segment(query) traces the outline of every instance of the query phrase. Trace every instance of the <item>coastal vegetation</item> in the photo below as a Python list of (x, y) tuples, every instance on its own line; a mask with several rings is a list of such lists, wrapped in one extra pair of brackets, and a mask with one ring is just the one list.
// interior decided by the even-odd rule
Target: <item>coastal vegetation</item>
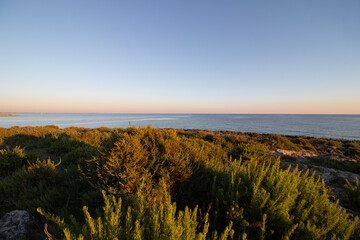
[[(27, 210), (36, 221), (31, 239), (271, 239), (360, 239), (357, 214), (360, 210), (360, 187), (356, 177), (360, 172), (360, 142), (341, 139), (332, 139), (223, 131), (156, 129), (151, 127), (119, 129), (101, 128), (92, 129), (71, 127), (62, 129), (56, 126), (40, 127), (22, 127), (0, 128), (0, 217), (7, 212), (17, 209)], [(323, 173), (328, 170), (337, 175), (328, 180)]]

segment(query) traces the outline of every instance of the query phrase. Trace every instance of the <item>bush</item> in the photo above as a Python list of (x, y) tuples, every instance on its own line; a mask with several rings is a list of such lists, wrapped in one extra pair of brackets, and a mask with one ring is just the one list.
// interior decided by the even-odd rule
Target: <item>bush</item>
[[(122, 239), (126, 240), (131, 239), (148, 239), (161, 240), (192, 239), (205, 240), (208, 233), (209, 224), (207, 215), (203, 218), (201, 222), (197, 222), (197, 206), (192, 210), (187, 208), (183, 211), (177, 211), (176, 204), (172, 203), (169, 195), (165, 193), (164, 201), (150, 208), (148, 207), (148, 203), (144, 195), (139, 191), (133, 207), (123, 208), (121, 198), (117, 199), (113, 196), (110, 196), (103, 192), (105, 205), (101, 216), (95, 219), (90, 214), (87, 207), (83, 207), (86, 223), (83, 227), (77, 227), (81, 224), (76, 223), (71, 226), (69, 226), (60, 218), (48, 213), (41, 209), (37, 210), (48, 219), (55, 222), (63, 230), (64, 239), (70, 240), (74, 239), (91, 239), (95, 240), (108, 239)], [(232, 234), (231, 225), (221, 234), (221, 239), (226, 239)], [(215, 235), (213, 239), (219, 239)]]
[[(25, 209), (36, 217), (38, 233), (42, 232), (45, 219), (35, 213), (36, 207), (41, 207), (43, 213), (61, 226), (65, 238), (108, 239), (117, 237), (121, 239), (186, 239), (185, 232), (189, 239), (200, 238), (247, 239), (346, 239), (359, 237), (359, 230), (355, 230), (358, 218), (351, 219), (345, 211), (337, 208), (337, 203), (331, 203), (325, 187), (320, 180), (299, 171), (281, 170), (268, 148), (298, 149), (309, 147), (308, 139), (294, 139), (297, 145), (284, 136), (189, 130), (163, 130), (150, 128), (107, 129), (65, 128), (50, 127), (0, 128), (0, 139), (9, 147), (22, 146), (37, 152), (44, 160), (50, 152), (53, 159), (63, 158), (63, 163), (54, 164), (51, 160), (23, 162), (31, 155), (19, 148), (15, 150), (3, 150), (4, 163), (14, 164), (0, 179), (0, 202), (0, 214), (16, 209)], [(335, 158), (320, 163), (357, 172), (357, 163), (338, 162)], [(354, 141), (343, 141), (343, 147), (335, 152), (350, 150), (346, 153), (356, 157), (358, 143)], [(353, 187), (349, 185), (352, 200), (355, 205), (360, 191), (358, 184)], [(49, 231), (57, 237), (62, 236), (59, 228), (49, 225)], [(105, 206), (101, 212), (101, 190), (105, 190)], [(65, 220), (49, 215), (44, 212), (51, 212)], [(39, 239), (45, 239), (41, 233)], [(72, 222), (68, 227), (65, 222)], [(82, 211), (84, 205), (88, 206)]]
[(313, 159), (311, 163), (315, 165), (327, 167), (325, 168), (331, 168), (339, 170), (344, 171), (352, 172), (358, 174), (360, 173), (360, 163), (358, 162), (346, 161), (342, 161), (336, 158), (328, 157), (330, 158), (325, 158)]
[(64, 155), (80, 147), (84, 147), (85, 145), (85, 143), (74, 140), (69, 139), (69, 137), (65, 135), (59, 135), (61, 136), (54, 135), (50, 143), (50, 145), (47, 151), (48, 151), (48, 153), (59, 155)]
[(90, 159), (98, 153), (97, 149), (91, 146), (83, 146), (75, 149), (70, 152), (67, 153), (64, 158), (64, 164), (76, 164), (80, 161), (88, 160)]
[(346, 188), (347, 192), (348, 198), (352, 206), (356, 208), (358, 212), (360, 209), (360, 187), (359, 183), (358, 178), (356, 178), (356, 182), (354, 186), (346, 179), (345, 178), (346, 184), (343, 186)]
[(310, 141), (301, 137), (297, 137), (294, 142), (295, 143), (297, 144), (302, 148), (309, 150), (313, 152), (317, 152), (316, 148), (310, 143)]
[(85, 204), (89, 204), (93, 209), (98, 203), (99, 195), (95, 192), (87, 182), (82, 180), (80, 173), (75, 165), (69, 166), (66, 170), (59, 168), (59, 162), (57, 165), (49, 159), (45, 161), (38, 161), (25, 168), (21, 169), (6, 177), (0, 180), (0, 196), (5, 196), (0, 198), (0, 213), (1, 215), (12, 210), (19, 209), (23, 209), (32, 214), (36, 213), (36, 209), (40, 207), (57, 214), (67, 218), (71, 214), (79, 217), (83, 214), (78, 209)]
[(271, 149), (281, 149), (298, 151), (301, 149), (293, 143), (286, 137), (278, 135), (270, 135), (261, 141), (264, 144)]
[(279, 169), (279, 161), (274, 164), (249, 164), (245, 165), (238, 161), (234, 161), (226, 166), (222, 166), (215, 163), (200, 172), (194, 174), (190, 181), (184, 185), (185, 196), (191, 196), (197, 201), (183, 201), (192, 204), (202, 203), (202, 210), (211, 209), (209, 213), (210, 231), (221, 231), (231, 222), (233, 223), (234, 239), (241, 237), (245, 232), (250, 239), (348, 239), (354, 235), (358, 219), (352, 220), (345, 211), (337, 208), (337, 204), (330, 203), (328, 194), (323, 182), (306, 173), (302, 174), (298, 171), (283, 170)]
[(0, 175), (2, 176), (10, 174), (14, 171), (21, 168), (21, 167), (26, 166), (36, 161), (37, 158), (35, 154), (31, 153), (27, 153), (22, 149), (18, 146), (11, 150), (7, 149), (1, 149), (0, 152)]
[(348, 143), (347, 142), (346, 147), (348, 147), (348, 152), (345, 154), (347, 155), (354, 158), (359, 159), (360, 159), (360, 142), (357, 142), (353, 141)]
[(106, 149), (97, 157), (89, 161), (84, 170), (94, 184), (113, 193), (123, 196), (134, 193), (146, 175), (156, 184), (162, 177), (171, 185), (177, 182), (183, 182), (191, 173), (191, 168), (189, 164), (189, 157), (191, 153), (185, 149), (190, 146), (178, 138), (175, 131), (169, 130), (158, 130), (149, 128), (131, 128), (126, 132), (120, 133), (110, 149)]
[(244, 161), (251, 161), (264, 162), (269, 161), (271, 162), (276, 160), (276, 158), (274, 155), (261, 145), (257, 144), (242, 143), (237, 146), (231, 151), (230, 155), (233, 159), (237, 159), (237, 160), (241, 159)]

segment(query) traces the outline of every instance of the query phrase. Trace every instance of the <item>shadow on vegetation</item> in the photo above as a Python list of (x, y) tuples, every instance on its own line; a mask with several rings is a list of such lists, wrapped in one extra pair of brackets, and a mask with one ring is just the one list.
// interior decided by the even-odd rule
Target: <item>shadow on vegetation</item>
[[(101, 205), (101, 193), (94, 189), (84, 178), (79, 170), (79, 165), (84, 161), (90, 159), (98, 153), (98, 149), (95, 147), (82, 141), (71, 139), (70, 136), (64, 133), (59, 134), (55, 133), (42, 136), (34, 136), (26, 134), (17, 134), (3, 138), (0, 153), (0, 197), (0, 215), (15, 209), (21, 209), (27, 211), (36, 218), (36, 227), (34, 239), (44, 239), (43, 231), (45, 222), (42, 216), (36, 212), (36, 208), (41, 207), (62, 217), (68, 219), (72, 215), (79, 219), (83, 219), (82, 210), (83, 205), (90, 205), (92, 210)], [(59, 232), (59, 229), (50, 223), (48, 231)]]
[[(112, 210), (125, 216), (128, 206), (133, 218), (128, 220), (133, 226), (126, 229), (135, 233), (138, 226), (147, 230), (139, 229), (139, 234), (152, 233), (155, 237), (158, 233), (150, 231), (151, 226), (165, 232), (175, 232), (177, 225), (186, 227), (187, 220), (193, 224), (189, 229), (198, 234), (199, 240), (208, 227), (209, 235), (216, 239), (218, 233), (233, 239), (327, 239), (335, 236), (340, 239), (349, 239), (351, 235), (358, 236), (354, 221), (334, 204), (330, 203), (326, 188), (308, 173), (280, 169), (280, 163), (269, 150), (280, 148), (295, 151), (306, 150), (323, 154), (336, 154), (341, 157), (348, 155), (360, 160), (360, 143), (355, 141), (333, 140), (260, 134), (252, 133), (217, 132), (197, 130), (162, 130), (149, 127), (143, 128), (114, 129), (102, 128), (95, 129), (77, 128), (60, 129), (55, 126), (0, 129), (0, 196), (7, 196), (0, 198), (0, 215), (15, 209), (24, 209), (36, 217), (37, 227), (34, 239), (45, 239), (43, 232), (45, 219), (35, 211), (40, 207), (42, 214), (55, 221), (59, 227), (50, 224), (48, 230), (59, 239), (64, 235), (61, 234), (62, 222), (45, 213), (50, 212), (70, 223), (68, 230), (76, 235), (83, 234), (89, 239), (97, 239), (95, 233), (101, 236), (105, 230), (123, 237), (114, 226), (109, 222), (105, 229), (90, 229), (90, 225), (79, 227), (90, 219), (88, 215), (84, 217), (82, 209), (86, 204), (91, 215), (107, 221)], [(325, 161), (317, 164), (326, 164), (336, 168), (347, 167), (337, 162)], [(349, 185), (355, 199), (360, 191), (358, 184), (354, 189)], [(157, 217), (165, 222), (150, 223), (155, 225), (147, 225)], [(118, 201), (121, 197), (123, 206), (121, 210)], [(101, 197), (104, 190), (105, 203)], [(166, 225), (170, 229), (160, 229)], [(193, 217), (184, 217), (185, 213)], [(105, 205), (105, 211), (100, 210)], [(178, 207), (176, 211), (175, 201)], [(103, 216), (109, 216), (107, 220)]]

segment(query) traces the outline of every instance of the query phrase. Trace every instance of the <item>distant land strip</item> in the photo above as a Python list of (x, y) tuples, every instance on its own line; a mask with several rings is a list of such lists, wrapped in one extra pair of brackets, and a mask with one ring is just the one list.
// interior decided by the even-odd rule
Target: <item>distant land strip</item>
[(16, 114), (6, 114), (0, 113), (0, 116), (20, 116)]

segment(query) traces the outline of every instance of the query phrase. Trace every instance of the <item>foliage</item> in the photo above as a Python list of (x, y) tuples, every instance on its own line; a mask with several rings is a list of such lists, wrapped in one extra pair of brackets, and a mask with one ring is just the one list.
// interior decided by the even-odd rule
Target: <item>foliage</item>
[(244, 232), (251, 239), (348, 239), (354, 234), (358, 219), (351, 220), (345, 211), (337, 208), (337, 203), (333, 204), (329, 202), (328, 194), (323, 182), (319, 179), (315, 179), (313, 175), (309, 177), (309, 172), (302, 174), (298, 171), (283, 170), (279, 169), (279, 161), (274, 164), (249, 164), (245, 165), (237, 160), (225, 166), (214, 163), (192, 178), (184, 187), (188, 192), (182, 196), (193, 196), (194, 202), (187, 198), (184, 202), (190, 203), (190, 205), (203, 202), (202, 210), (212, 207), (209, 214), (210, 230), (221, 231), (229, 222), (233, 222), (234, 238), (240, 237)]
[(327, 140), (325, 145), (334, 147), (338, 148), (342, 147), (343, 143), (342, 145), (341, 141), (337, 140), (329, 139)]
[[(63, 231), (64, 239), (70, 240), (81, 239), (92, 239), (96, 240), (105, 239), (152, 239), (156, 240), (187, 239), (192, 239), (205, 240), (208, 233), (209, 223), (207, 214), (199, 223), (197, 220), (197, 206), (193, 209), (185, 208), (185, 211), (178, 211), (175, 203), (171, 202), (170, 196), (166, 193), (163, 200), (160, 203), (149, 208), (148, 202), (145, 196), (139, 191), (136, 196), (136, 199), (132, 207), (124, 207), (121, 198), (117, 199), (114, 196), (108, 195), (103, 190), (103, 195), (105, 204), (102, 211), (102, 216), (93, 219), (86, 206), (83, 209), (86, 221), (86, 224), (81, 227), (79, 223), (74, 223), (71, 229), (62, 219), (46, 212), (40, 208), (37, 210), (49, 220), (51, 220), (58, 224)], [(230, 224), (221, 235), (220, 239), (226, 239), (233, 234)], [(219, 239), (215, 235), (213, 239)]]
[(244, 143), (240, 143), (231, 151), (230, 156), (234, 159), (241, 159), (244, 161), (256, 161), (258, 162), (275, 161), (275, 156), (265, 148), (261, 145), (257, 144)]
[(197, 160), (199, 164), (201, 161), (205, 162), (213, 156), (227, 155), (220, 153), (219, 149), (208, 143), (195, 140), (191, 141), (183, 138), (179, 138), (174, 130), (161, 130), (148, 127), (146, 128), (130, 128), (124, 132), (120, 132), (111, 147), (103, 151), (99, 156), (87, 161), (87, 165), (83, 166), (83, 170), (93, 184), (99, 187), (119, 196), (125, 197), (136, 192), (140, 184), (147, 178), (155, 187), (158, 183), (159, 179), (164, 179), (171, 187), (186, 180), (192, 173), (192, 165)]
[(281, 149), (292, 150), (296, 151), (300, 150), (300, 148), (290, 141), (287, 137), (278, 135), (269, 135), (268, 137), (263, 139), (262, 142), (265, 145), (271, 149)]
[[(33, 215), (36, 213), (36, 208), (40, 207), (64, 217), (68, 218), (71, 214), (77, 216), (78, 218), (82, 216), (81, 211), (81, 207), (85, 204), (95, 209), (98, 204), (101, 196), (95, 191), (91, 187), (87, 182), (83, 180), (76, 166), (72, 165), (62, 170), (59, 165), (49, 159), (36, 162), (25, 168), (16, 171), (10, 175), (0, 180), (0, 197), (0, 212), (1, 217), (5, 213), (17, 209), (22, 209), (27, 211)], [(41, 218), (37, 218), (37, 227), (40, 234), (44, 222)], [(53, 226), (49, 227), (54, 230)]]
[(9, 149), (0, 149), (0, 175), (2, 176), (7, 175), (12, 172), (22, 167), (30, 164), (36, 161), (36, 157), (37, 158), (35, 154), (27, 153), (22, 149), (18, 146), (11, 150)]
[(345, 151), (345, 155), (353, 157), (357, 159), (360, 159), (360, 142), (357, 142), (353, 141), (346, 144), (346, 145), (348, 148), (346, 152)]
[(316, 148), (312, 145), (310, 141), (306, 139), (301, 137), (297, 137), (294, 142), (295, 143), (301, 147), (301, 148), (312, 151), (313, 152), (317, 152)]
[(311, 163), (315, 165), (322, 166), (329, 168), (337, 169), (338, 170), (352, 172), (358, 174), (360, 173), (360, 164), (359, 162), (347, 161), (342, 161), (336, 158), (331, 157), (327, 157), (325, 158), (313, 159), (313, 161)]
[[(184, 234), (190, 239), (345, 239), (359, 237), (359, 231), (355, 230), (357, 218), (353, 219), (335, 203), (330, 202), (327, 190), (322, 181), (307, 172), (301, 172), (295, 169), (280, 170), (280, 164), (268, 149), (309, 150), (325, 154), (358, 158), (359, 142), (353, 141), (324, 139), (319, 141), (311, 138), (271, 135), (251, 133), (219, 132), (196, 130), (179, 130), (144, 128), (111, 129), (107, 128), (90, 129), (73, 127), (62, 129), (55, 126), (40, 127), (24, 127), (0, 128), (0, 159), (7, 159), (1, 162), (0, 171), (5, 171), (0, 180), (0, 200), (0, 214), (16, 209), (25, 209), (36, 217), (38, 238), (44, 239), (42, 232), (45, 219), (36, 213), (36, 208), (40, 207), (43, 214), (57, 223), (59, 227), (50, 224), (48, 230), (58, 238), (78, 239), (82, 236), (86, 239), (127, 239), (187, 239)], [(330, 157), (312, 163), (349, 171), (358, 171), (357, 163), (339, 161), (337, 157)], [(359, 186), (347, 184), (353, 206), (358, 204)], [(102, 189), (105, 206), (100, 210)]]
[(344, 180), (346, 181), (345, 188), (346, 188), (348, 197), (350, 202), (351, 202), (352, 206), (354, 206), (358, 209), (356, 210), (360, 210), (360, 187), (358, 178), (356, 178), (356, 182), (354, 186), (346, 179)]
[(48, 138), (48, 142), (49, 146), (47, 149), (48, 152), (52, 154), (63, 155), (68, 153), (78, 148), (83, 147), (84, 147), (86, 143), (75, 140), (71, 140), (68, 135), (63, 134), (57, 135), (59, 134), (54, 134)]
[(98, 152), (95, 147), (89, 146), (82, 146), (77, 148), (67, 153), (64, 158), (64, 164), (75, 164), (80, 162), (81, 161), (89, 160), (90, 159), (95, 156)]
[(318, 138), (314, 139), (310, 142), (314, 142), (313, 143), (325, 146), (329, 146), (338, 148), (342, 147), (343, 144), (342, 144), (340, 140), (328, 139), (321, 138)]

